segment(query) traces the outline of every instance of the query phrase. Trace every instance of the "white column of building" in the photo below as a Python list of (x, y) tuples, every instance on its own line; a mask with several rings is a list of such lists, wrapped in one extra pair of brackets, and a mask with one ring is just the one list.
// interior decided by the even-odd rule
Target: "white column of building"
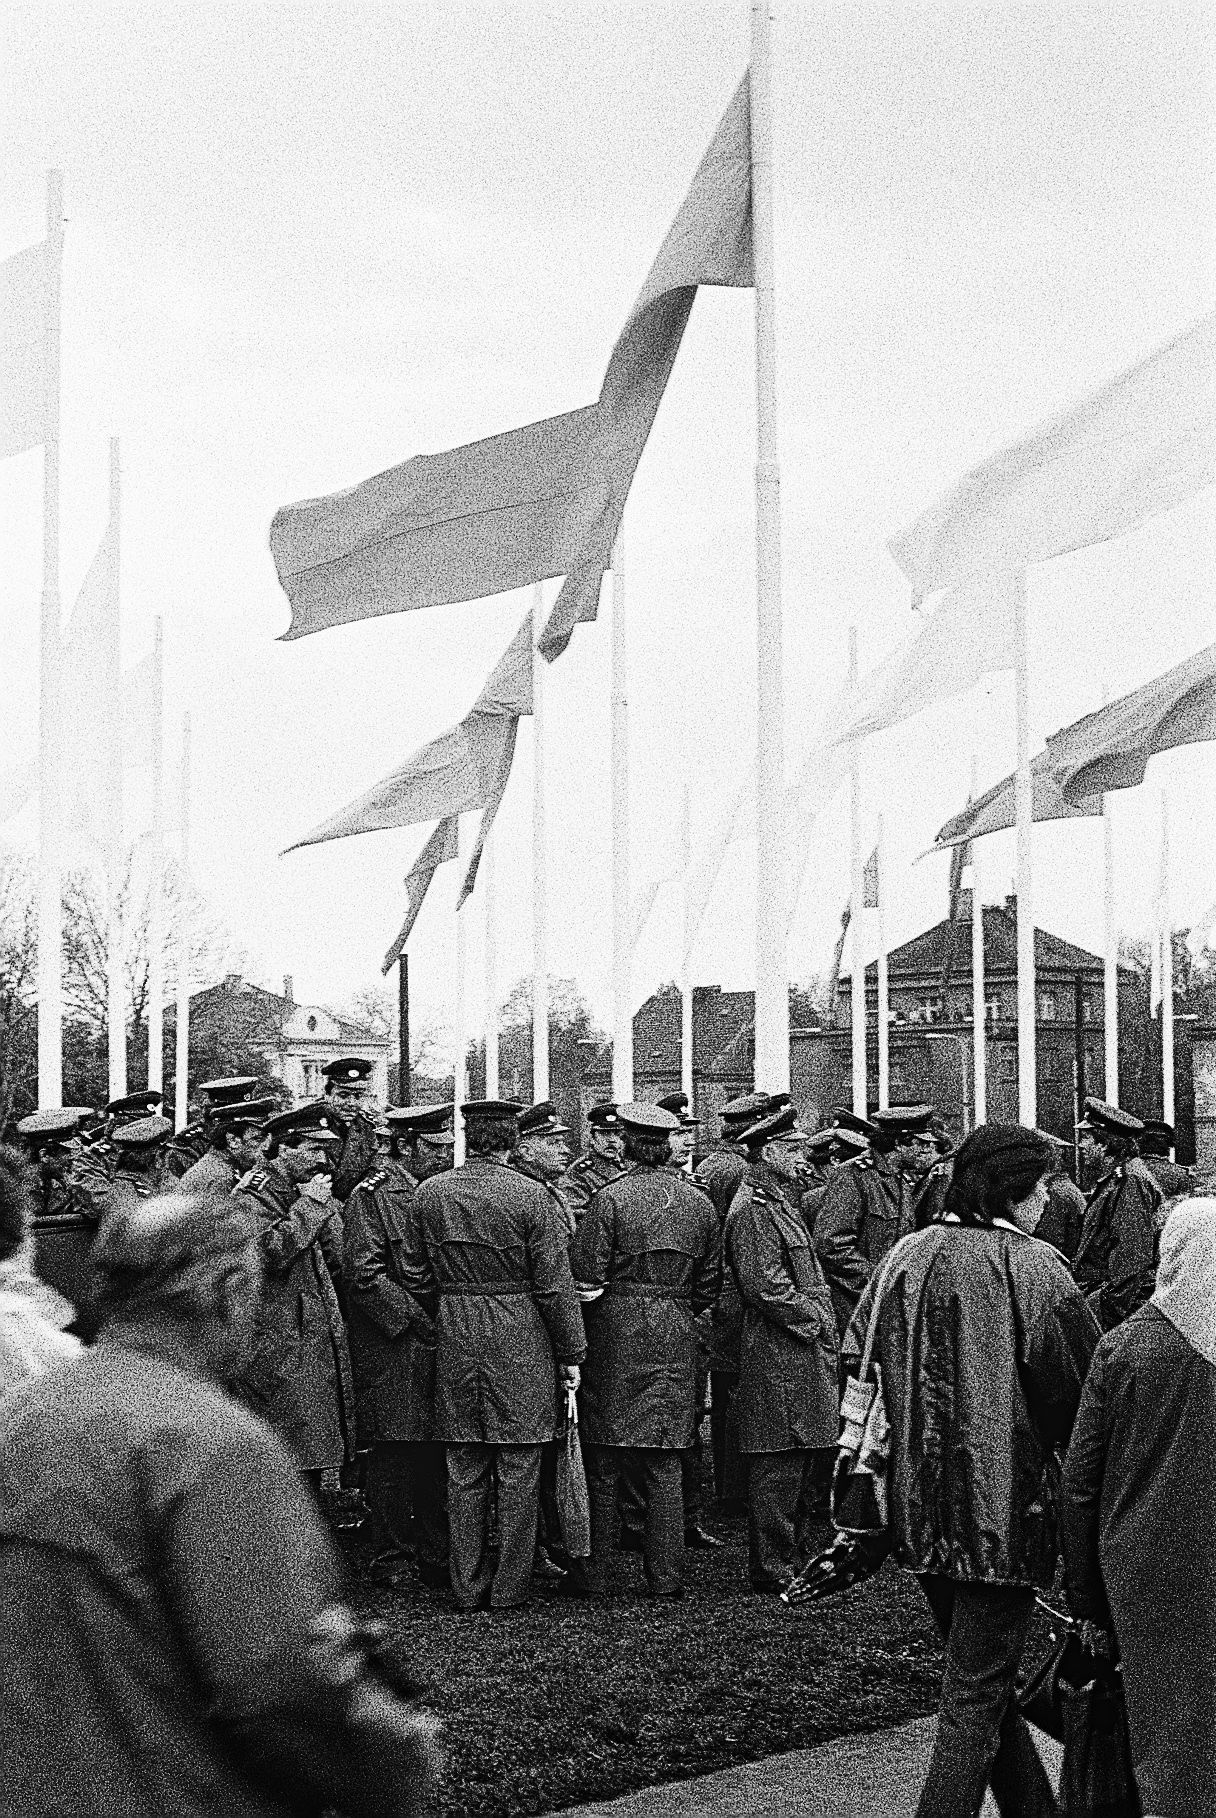
[[(851, 978), (851, 1058), (853, 1111), (864, 1118), (868, 1112), (866, 1038), (867, 1030), (864, 941), (864, 867), (862, 855), (859, 740), (852, 740), (850, 750), (850, 925), (849, 931)], [(859, 672), (857, 631), (855, 626), (849, 630), (849, 681), (854, 696), (858, 685)]]
[(610, 702), (611, 724), (611, 786), (613, 1021), (613, 1098), (618, 1102), (631, 1102), (633, 1094), (632, 910), (631, 901), (627, 633), (622, 538), (619, 528), (612, 559), (612, 608)]
[(38, 1102), (41, 1109), (59, 1108), (62, 1103), (62, 847), (60, 758), (63, 746), (60, 679), (59, 509), (60, 505), (59, 421), (60, 417), (60, 298), (64, 232), (63, 173), (48, 171), (46, 256), (44, 297), (45, 371), (43, 453), (43, 576), (40, 627), (39, 802), (37, 1014), (38, 1044)]
[(533, 1099), (537, 1103), (549, 1098), (549, 1003), (547, 945), (547, 845), (545, 807), (544, 715), (545, 663), (535, 645), (544, 622), (543, 586), (539, 582), (534, 588), (532, 620), (534, 641), (533, 656), (533, 979), (532, 1005)]
[(887, 887), (887, 857), (883, 817), (880, 813), (877, 824), (877, 910), (878, 932), (877, 981), (877, 1029), (878, 1107), (883, 1110), (889, 1106), (889, 982), (886, 913)]
[(1036, 1035), (1037, 1001), (1034, 947), (1034, 912), (1032, 878), (1033, 784), (1030, 763), (1027, 603), (1027, 583), (1025, 570), (1018, 573), (1015, 594), (1015, 675), (1017, 766), (1015, 784), (1017, 876), (1017, 965), (1019, 1122), (1030, 1129), (1037, 1125), (1037, 1054)]

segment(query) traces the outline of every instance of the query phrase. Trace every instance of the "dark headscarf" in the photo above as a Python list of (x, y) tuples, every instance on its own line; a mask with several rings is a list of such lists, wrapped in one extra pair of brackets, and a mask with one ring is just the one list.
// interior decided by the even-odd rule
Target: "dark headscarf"
[(996, 1218), (1006, 1216), (1010, 1206), (1024, 1200), (1054, 1163), (1051, 1142), (1037, 1131), (1018, 1125), (987, 1124), (979, 1126), (963, 1142), (954, 1156), (952, 1178), (945, 1197), (944, 1211), (966, 1226), (991, 1226)]

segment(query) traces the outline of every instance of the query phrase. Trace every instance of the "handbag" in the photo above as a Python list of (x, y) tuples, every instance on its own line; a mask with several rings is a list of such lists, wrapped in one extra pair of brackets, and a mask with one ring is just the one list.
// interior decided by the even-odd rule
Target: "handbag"
[(1062, 1694), (1062, 1680), (1077, 1684), (1083, 1672), (1085, 1653), (1081, 1642), (1079, 1623), (1058, 1611), (1041, 1599), (1036, 1599), (1039, 1606), (1059, 1626), (1050, 1632), (1048, 1652), (1018, 1691), (1018, 1705), (1023, 1717), (1059, 1743), (1064, 1740), (1064, 1714)]
[(1039, 1605), (1059, 1627), (1051, 1632), (1049, 1651), (1018, 1692), (1018, 1707), (1024, 1717), (1063, 1745), (1059, 1801), (1062, 1818), (1141, 1818), (1142, 1808), (1134, 1777), (1121, 1669), (1116, 1663), (1097, 1658), (1082, 1642), (1080, 1624), (1038, 1599)]
[(883, 1295), (905, 1238), (891, 1248), (882, 1264), (876, 1280), (863, 1350), (856, 1376), (848, 1376), (841, 1405), (842, 1429), (831, 1489), (830, 1508), (832, 1523), (840, 1532), (863, 1536), (880, 1534), (886, 1531), (888, 1512), (887, 1478), (890, 1446), (890, 1428), (883, 1395), (881, 1367), (872, 1362)]
[(589, 1502), (584, 1464), (579, 1437), (575, 1390), (567, 1390), (565, 1432), (559, 1443), (556, 1461), (556, 1497), (558, 1521), (566, 1554), (572, 1559), (587, 1559), (591, 1552)]

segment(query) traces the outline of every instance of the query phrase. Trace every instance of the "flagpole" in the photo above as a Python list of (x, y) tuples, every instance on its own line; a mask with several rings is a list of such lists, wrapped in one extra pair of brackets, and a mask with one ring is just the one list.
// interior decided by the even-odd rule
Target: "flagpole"
[[(867, 1116), (867, 1028), (864, 955), (862, 935), (864, 916), (864, 876), (861, 846), (859, 741), (852, 740), (850, 752), (850, 874), (851, 1058), (853, 1111), (860, 1117)], [(851, 625), (849, 632), (849, 678), (851, 690), (856, 696), (859, 673), (857, 628)]]
[(62, 1103), (62, 926), (60, 778), (58, 772), (62, 742), (60, 719), (60, 649), (59, 536), (60, 301), (64, 232), (63, 173), (48, 171), (46, 259), (44, 286), (45, 364), (43, 443), (43, 577), (40, 632), (39, 811), (37, 1016), (38, 1026), (38, 1102), (41, 1109), (59, 1108)]
[(889, 1105), (889, 986), (886, 926), (887, 863), (883, 815), (879, 814), (877, 830), (877, 892), (878, 945), (877, 968), (877, 1025), (878, 1107), (885, 1110)]
[(1166, 1122), (1173, 1126), (1175, 1115), (1175, 1099), (1172, 922), (1170, 895), (1169, 813), (1167, 796), (1163, 789), (1161, 796), (1161, 977), (1162, 1000), (1161, 1013), (1162, 1049), (1163, 1117)]
[(753, 0), (750, 95), (757, 413), (756, 509), (757, 563), (757, 853), (756, 892), (755, 1086), (763, 1090), (789, 1090), (789, 1034), (784, 802), (784, 739), (780, 541), (780, 474), (777, 450), (773, 187), (772, 0)]
[(1104, 1080), (1104, 1095), (1108, 1103), (1119, 1106), (1118, 934), (1116, 912), (1112, 802), (1110, 794), (1103, 794), (1102, 803), (1104, 862)]
[(180, 794), (181, 829), (181, 899), (178, 908), (176, 975), (175, 1126), (180, 1131), (188, 1122), (189, 1082), (190, 943), (189, 904), (190, 879), (189, 872), (191, 728), (189, 712), (183, 716)]
[(466, 973), (466, 925), (459, 904), (467, 857), (467, 844), (464, 834), (463, 817), (457, 817), (457, 861), (454, 871), (455, 973), (453, 986), (454, 1066), (454, 1165), (458, 1167), (464, 1164), (466, 1153), (465, 1130), (460, 1108), (468, 1099), (467, 1052), (465, 1021)]
[(1019, 1122), (1032, 1129), (1037, 1124), (1036, 1029), (1037, 1008), (1034, 947), (1034, 920), (1032, 878), (1032, 839), (1033, 787), (1030, 763), (1027, 604), (1027, 577), (1024, 568), (1015, 576), (1015, 673), (1017, 765), (1015, 786), (1017, 873), (1017, 969)]
[(690, 862), (690, 802), (687, 781), (683, 793), (681, 827), (681, 1089), (687, 1097), (689, 1107), (695, 1114), (693, 993), (689, 930), (689, 909), (688, 886)]
[(122, 878), (123, 854), (123, 763), (120, 620), (121, 543), (120, 538), (121, 487), (120, 445), (118, 436), (110, 439), (110, 495), (109, 510), (113, 568), (111, 604), (107, 628), (111, 643), (103, 679), (108, 695), (106, 760), (109, 772), (105, 780), (106, 795), (107, 989), (108, 1085), (111, 1101), (127, 1094), (126, 1001), (123, 955)]
[[(971, 927), (974, 1127), (986, 1122), (986, 1003), (982, 876), (980, 864), (978, 842), (972, 841), (969, 846), (971, 874), (972, 923)], [(974, 755), (972, 759), (971, 794), (973, 800), (977, 794), (978, 768)]]
[(613, 993), (613, 1098), (620, 1103), (631, 1102), (633, 1094), (632, 961), (629, 801), (628, 695), (627, 686), (627, 632), (622, 537), (619, 528), (612, 555), (611, 676), (610, 680)]
[(500, 1097), (499, 1038), (499, 1015), (497, 977), (497, 935), (496, 842), (492, 830), (487, 838), (483, 852), (485, 929), (484, 978), (485, 1096), (492, 1100)]
[(532, 626), (533, 646), (532, 704), (533, 708), (533, 976), (532, 1009), (533, 1103), (549, 1099), (549, 1022), (547, 940), (547, 863), (545, 810), (544, 719), (544, 662), (536, 646), (544, 622), (544, 601), (543, 584), (534, 585)]
[(151, 872), (148, 929), (148, 1038), (147, 1083), (150, 1090), (161, 1090), (163, 1083), (164, 926), (163, 726), (163, 625), (159, 615), (155, 623), (154, 648), (154, 694), (152, 740), (152, 793)]

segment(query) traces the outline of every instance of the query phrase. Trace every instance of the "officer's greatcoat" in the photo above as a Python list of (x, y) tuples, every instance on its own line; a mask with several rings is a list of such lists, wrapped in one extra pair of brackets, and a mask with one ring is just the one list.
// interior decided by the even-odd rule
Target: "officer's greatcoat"
[(437, 1294), (434, 1438), (448, 1444), (539, 1445), (555, 1437), (558, 1397), (556, 1363), (580, 1363), (586, 1351), (583, 1324), (564, 1243), (550, 1198), (539, 1183), (494, 1160), (475, 1156), (464, 1166), (433, 1177), (419, 1185), (413, 1207), (412, 1237), (405, 1254), (421, 1285)]
[(683, 1451), (693, 1444), (696, 1406), (696, 1315), (713, 1305), (720, 1280), (718, 1224), (712, 1203), (686, 1176), (665, 1167), (637, 1166), (598, 1192), (588, 1207), (571, 1248), (571, 1265), (586, 1305), (588, 1348), (581, 1405), (582, 1434), (589, 1445)]
[(565, 1202), (570, 1209), (573, 1224), (577, 1226), (588, 1204), (599, 1190), (624, 1172), (624, 1165), (618, 1159), (590, 1150), (574, 1160), (564, 1173), (559, 1184)]
[(841, 1335), (877, 1264), (900, 1238), (932, 1221), (942, 1196), (942, 1182), (935, 1173), (919, 1177), (901, 1170), (889, 1155), (873, 1151), (852, 1164), (832, 1170), (815, 1220), (814, 1245), (831, 1293)]
[(740, 1452), (747, 1454), (830, 1448), (836, 1443), (838, 1424), (838, 1352), (836, 1322), (830, 1294), (801, 1214), (791, 1207), (776, 1176), (761, 1163), (750, 1168), (736, 1195), (726, 1224), (726, 1260), (744, 1303), (740, 1377), (733, 1405), (738, 1415)]
[(240, 1399), (267, 1420), (298, 1459), (302, 1470), (338, 1466), (354, 1450), (354, 1403), (347, 1343), (329, 1260), (340, 1270), (340, 1223), (334, 1203), (304, 1194), (273, 1162), (255, 1170), (241, 1183), (237, 1197), (258, 1219), (264, 1278), (253, 1352), (235, 1387)]
[(1104, 1331), (1112, 1329), (1151, 1297), (1155, 1281), (1157, 1224), (1163, 1195), (1142, 1159), (1135, 1156), (1110, 1168), (1090, 1194), (1072, 1272)]
[(418, 1183), (401, 1161), (388, 1160), (353, 1189), (346, 1202), (344, 1222), (344, 1278), (349, 1318), (348, 1326), (361, 1444), (432, 1440), (435, 1368), (435, 1296), (410, 1258), (418, 1252), (415, 1201)]

